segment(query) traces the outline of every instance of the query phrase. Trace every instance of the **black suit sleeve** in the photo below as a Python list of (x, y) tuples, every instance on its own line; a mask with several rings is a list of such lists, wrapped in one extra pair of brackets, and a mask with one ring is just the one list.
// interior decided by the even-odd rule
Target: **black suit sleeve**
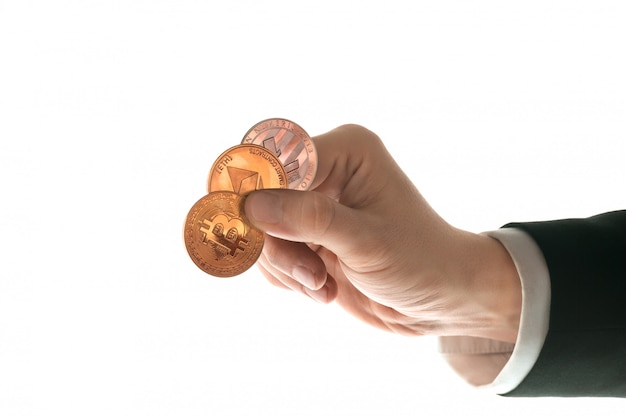
[(626, 397), (626, 211), (615, 211), (584, 219), (569, 219), (543, 222), (513, 223), (503, 226), (522, 229), (534, 239), (544, 254), (550, 275), (551, 295), (549, 330), (543, 347), (537, 362), (523, 382), (506, 396), (611, 397)]

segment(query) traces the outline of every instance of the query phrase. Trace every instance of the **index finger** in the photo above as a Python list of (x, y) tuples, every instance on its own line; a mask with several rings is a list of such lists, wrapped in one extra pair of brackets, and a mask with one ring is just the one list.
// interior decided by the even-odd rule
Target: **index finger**
[[(318, 166), (316, 176), (312, 184), (311, 189), (322, 193), (338, 201), (343, 196), (349, 195), (356, 196), (363, 194), (356, 188), (364, 186), (375, 188), (381, 181), (381, 175), (398, 170), (393, 159), (378, 136), (367, 128), (353, 124), (347, 124), (338, 127), (328, 132), (312, 138), (317, 151)], [(349, 186), (355, 187), (352, 191)], [(345, 201), (350, 206), (350, 201)]]

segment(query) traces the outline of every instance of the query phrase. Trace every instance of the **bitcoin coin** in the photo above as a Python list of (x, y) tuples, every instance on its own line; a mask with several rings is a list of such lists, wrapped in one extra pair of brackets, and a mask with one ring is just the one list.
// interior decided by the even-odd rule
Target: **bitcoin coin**
[(283, 165), (287, 174), (288, 188), (292, 189), (305, 190), (310, 187), (317, 171), (317, 153), (313, 142), (308, 134), (298, 125), (290, 120), (279, 118), (262, 120), (252, 127), (245, 135), (242, 141), (243, 144), (254, 144), (262, 146), (276, 155)]
[(255, 190), (267, 188), (287, 188), (287, 175), (281, 162), (272, 152), (262, 146), (254, 144), (241, 144), (229, 148), (216, 159), (209, 173), (208, 192), (221, 191), (230, 191), (240, 195), (244, 195)]
[(242, 273), (248, 269), (256, 262), (262, 251), (264, 240), (263, 232), (253, 227), (245, 216), (243, 208), (243, 197), (233, 192), (222, 191), (208, 193), (194, 204), (187, 215), (184, 228), (184, 240), (187, 251), (192, 260), (200, 269), (208, 274), (218, 277), (231, 277)]

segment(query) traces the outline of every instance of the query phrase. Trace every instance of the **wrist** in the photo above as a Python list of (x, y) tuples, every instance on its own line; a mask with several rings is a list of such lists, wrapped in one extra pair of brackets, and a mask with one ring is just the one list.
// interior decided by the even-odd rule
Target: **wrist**
[(460, 284), (454, 287), (460, 289), (454, 296), (455, 300), (453, 309), (459, 331), (456, 334), (494, 339), (512, 343), (516, 342), (519, 326), (522, 302), (522, 292), (520, 278), (515, 265), (509, 253), (499, 241), (486, 235), (461, 232), (460, 240), (462, 248), (458, 257), (459, 261), (456, 277)]

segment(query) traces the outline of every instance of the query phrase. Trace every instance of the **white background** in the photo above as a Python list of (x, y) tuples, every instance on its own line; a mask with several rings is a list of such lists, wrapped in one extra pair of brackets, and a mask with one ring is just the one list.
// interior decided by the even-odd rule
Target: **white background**
[(444, 416), (467, 415), (546, 416), (623, 415), (623, 399), (510, 399), (474, 391), (457, 378), (438, 357), (434, 338), (411, 339), (370, 329), (333, 305), (325, 306), (267, 284), (255, 268), (233, 279), (215, 279), (197, 270), (184, 249), (181, 229), (188, 210), (204, 193), (209, 168), (220, 152), (238, 143), (249, 127), (268, 116), (293, 119), (313, 136), (348, 122), (362, 124), (376, 132), (436, 210), (455, 226), (477, 232), (494, 229), (507, 222), (583, 216), (626, 207), (624, 147), (626, 136), (626, 7), (622, 1), (313, 1), (54, 1), (0, 1), (0, 416)]

